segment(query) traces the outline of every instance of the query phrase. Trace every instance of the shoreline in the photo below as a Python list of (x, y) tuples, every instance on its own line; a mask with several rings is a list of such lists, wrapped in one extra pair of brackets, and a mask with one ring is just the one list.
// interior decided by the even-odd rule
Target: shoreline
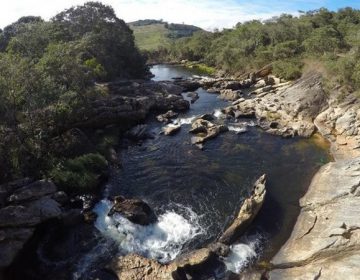
[[(356, 279), (360, 269), (356, 264), (360, 259), (359, 229), (360, 225), (358, 220), (360, 200), (359, 183), (360, 153), (357, 143), (357, 133), (344, 135), (339, 127), (354, 128), (354, 122), (350, 121), (339, 122), (347, 112), (357, 110), (358, 104), (354, 103), (333, 105), (330, 96), (328, 108), (321, 112), (314, 120), (318, 133), (330, 143), (329, 151), (334, 161), (326, 164), (315, 174), (305, 195), (299, 200), (301, 210), (290, 237), (271, 261), (271, 269), (268, 274), (269, 279), (317, 279), (321, 278), (328, 279)], [(342, 108), (343, 112), (338, 113), (338, 118), (331, 118), (329, 112), (334, 112), (336, 108)]]

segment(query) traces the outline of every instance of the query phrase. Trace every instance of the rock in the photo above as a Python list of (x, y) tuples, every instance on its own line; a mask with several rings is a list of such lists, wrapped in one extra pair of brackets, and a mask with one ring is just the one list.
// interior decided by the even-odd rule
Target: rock
[(202, 119), (208, 121), (213, 121), (214, 119), (214, 115), (212, 114), (202, 114), (204, 115), (200, 115), (197, 119)]
[(86, 223), (92, 224), (96, 221), (97, 217), (98, 217), (96, 213), (92, 211), (85, 211), (83, 214), (83, 218)]
[(180, 131), (181, 127), (181, 125), (176, 125), (170, 124), (166, 126), (163, 129), (163, 131), (164, 135), (171, 136), (176, 134), (176, 133)]
[(250, 93), (252, 94), (259, 95), (263, 93), (271, 91), (273, 89), (272, 85), (267, 85), (269, 86), (265, 86), (261, 88), (255, 90)]
[(175, 81), (175, 84), (182, 87), (183, 88), (183, 92), (195, 91), (201, 87), (199, 86), (201, 86), (199, 82), (194, 80), (178, 80), (180, 81)]
[(118, 279), (131, 280), (171, 280), (173, 279), (171, 275), (172, 271), (171, 267), (167, 265), (163, 265), (154, 260), (148, 259), (144, 257), (134, 254), (128, 254), (130, 255), (123, 256), (116, 259), (110, 263), (109, 268), (111, 271), (117, 275)]
[(29, 200), (36, 199), (49, 194), (54, 194), (57, 190), (57, 188), (54, 183), (50, 180), (40, 180), (25, 186), (13, 192), (13, 194), (9, 197), (8, 201), (11, 202), (19, 202)]
[(3, 229), (0, 229), (0, 270), (9, 266), (13, 262), (15, 258), (22, 249), (25, 243), (30, 239), (33, 234), (35, 230), (34, 228), (7, 228)]
[(290, 238), (273, 259), (272, 263), (275, 269), (270, 272), (270, 279), (357, 279), (360, 268), (357, 264), (360, 260), (360, 222), (359, 218), (360, 212), (360, 190), (359, 186), (360, 166), (360, 157), (328, 163), (320, 169), (313, 179), (307, 193), (300, 201), (301, 211)]
[(30, 184), (35, 180), (28, 178), (25, 178), (17, 180), (0, 185), (0, 207), (4, 207), (6, 203), (9, 196), (16, 190), (25, 186), (26, 185)]
[(178, 115), (179, 114), (171, 110), (170, 110), (164, 114), (159, 115), (155, 118), (160, 122), (166, 123), (166, 124), (171, 122), (171, 119), (176, 118)]
[(119, 279), (134, 280), (168, 280), (177, 279), (181, 280), (194, 279), (191, 275), (203, 270), (208, 266), (211, 266), (213, 260), (216, 259), (215, 255), (208, 248), (203, 248), (182, 256), (178, 258), (169, 264), (161, 264), (154, 260), (151, 260), (135, 254), (130, 254), (126, 256), (120, 257), (111, 262), (108, 268), (115, 273)]
[[(280, 135), (284, 137), (288, 137), (292, 135), (297, 135), (305, 137), (310, 137), (315, 131), (314, 120), (322, 110), (327, 107), (327, 99), (321, 85), (321, 74), (315, 72), (311, 72), (306, 74), (292, 85), (288, 84), (284, 87), (277, 87), (275, 91), (270, 91), (264, 96), (251, 99), (247, 99), (234, 105), (228, 107), (224, 109), (224, 113), (232, 117), (256, 117), (259, 121), (259, 125), (268, 132), (276, 135)], [(260, 89), (260, 91), (268, 90), (275, 87), (271, 85)], [(279, 123), (275, 129), (269, 126), (274, 122)]]
[(148, 129), (148, 125), (144, 124), (140, 125), (138, 125), (134, 127), (126, 133), (126, 136), (131, 139), (136, 141), (141, 140), (143, 140), (149, 138), (149, 135), (147, 129)]
[(208, 247), (212, 252), (218, 256), (223, 257), (225, 257), (229, 255), (230, 251), (230, 247), (228, 245), (218, 242), (214, 242), (216, 243), (211, 243)]
[(262, 78), (269, 75), (270, 73), (271, 75), (272, 69), (273, 69), (272, 64), (269, 64), (265, 66), (259, 70), (255, 73), (255, 77), (260, 78)]
[(148, 204), (143, 201), (139, 199), (126, 199), (120, 196), (114, 197), (114, 205), (111, 209), (108, 215), (110, 216), (116, 213), (120, 214), (132, 222), (136, 224), (144, 225), (148, 225), (156, 222), (157, 218), (155, 214)]
[(191, 139), (192, 144), (201, 144), (210, 139), (214, 138), (223, 132), (228, 131), (227, 127), (223, 125), (216, 125), (206, 120), (200, 119), (196, 119), (192, 124), (192, 126), (189, 132), (192, 133), (197, 134), (196, 136)]
[(240, 83), (242, 82), (232, 81), (227, 82), (223, 83), (222, 88), (226, 90), (231, 90), (235, 91), (239, 90), (244, 86)]
[(242, 235), (251, 223), (256, 216), (260, 210), (264, 202), (266, 193), (265, 185), (266, 183), (266, 177), (267, 176), (263, 175), (255, 182), (253, 190), (250, 197), (245, 200), (237, 216), (233, 222), (225, 231), (218, 240), (218, 242), (223, 243), (227, 245), (231, 244)]
[(227, 90), (222, 90), (221, 89), (219, 98), (230, 101), (238, 100), (241, 96), (242, 92), (239, 90), (233, 90), (225, 89)]
[(57, 191), (59, 192), (54, 193), (51, 198), (55, 200), (55, 201), (61, 205), (63, 205), (69, 202), (70, 200), (66, 193), (62, 191)]
[(191, 92), (187, 94), (187, 97), (191, 98), (191, 102), (192, 104), (196, 102), (199, 98), (199, 96), (197, 92)]
[(232, 102), (233, 107), (234, 106), (240, 104), (240, 103), (245, 101), (245, 99), (244, 98), (240, 98)]

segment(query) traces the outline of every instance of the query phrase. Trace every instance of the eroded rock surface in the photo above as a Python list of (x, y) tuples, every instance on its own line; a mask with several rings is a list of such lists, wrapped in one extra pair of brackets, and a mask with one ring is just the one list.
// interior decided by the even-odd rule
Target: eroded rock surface
[(218, 240), (218, 242), (228, 245), (232, 244), (235, 240), (241, 236), (245, 231), (259, 212), (264, 202), (266, 193), (265, 185), (266, 183), (266, 175), (263, 175), (255, 182), (251, 196), (245, 200), (238, 214), (233, 222), (221, 236)]
[(359, 262), (360, 248), (360, 157), (355, 159), (345, 160), (330, 163), (322, 167), (313, 179), (308, 192), (300, 201), (302, 209), (290, 238), (274, 258), (272, 262), (276, 269), (270, 272), (271, 279), (357, 279), (360, 272)]
[(297, 135), (308, 137), (312, 135), (315, 130), (314, 119), (328, 106), (326, 96), (321, 85), (321, 75), (317, 73), (313, 72), (307, 74), (293, 84), (285, 83), (263, 87), (253, 91), (257, 94), (256, 98), (236, 101), (238, 102), (222, 111), (225, 113), (237, 118), (242, 117), (256, 117), (261, 127), (270, 133), (287, 137), (291, 137)]
[(110, 211), (108, 215), (112, 215), (116, 213), (120, 214), (132, 222), (136, 224), (144, 225), (148, 225), (157, 221), (157, 218), (150, 206), (143, 201), (139, 199), (127, 199), (121, 196), (114, 197), (114, 205)]
[(8, 183), (4, 185), (0, 185), (0, 193), (3, 199), (0, 211), (0, 278), (2, 270), (10, 265), (22, 249), (27, 241), (33, 236), (36, 226), (51, 219), (58, 218), (61, 216), (61, 211), (60, 204), (54, 199), (57, 189), (55, 185), (50, 180), (42, 180), (33, 182), (32, 180), (27, 178)]

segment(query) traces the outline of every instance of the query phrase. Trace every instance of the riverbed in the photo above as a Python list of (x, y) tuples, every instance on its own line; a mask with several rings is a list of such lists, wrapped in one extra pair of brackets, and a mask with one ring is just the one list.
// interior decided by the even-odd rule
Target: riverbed
[[(238, 123), (230, 123), (220, 114), (220, 109), (228, 105), (228, 102), (219, 99), (218, 95), (208, 93), (202, 89), (198, 89), (199, 98), (186, 113), (181, 114), (172, 122), (182, 125), (181, 131), (173, 137), (161, 135), (163, 125), (152, 118), (147, 123), (154, 138), (137, 145), (128, 145), (121, 152), (122, 169), (114, 173), (106, 187), (105, 197), (118, 195), (141, 198), (152, 206), (159, 218), (159, 223), (154, 226), (147, 227), (135, 226), (121, 217), (109, 219), (106, 215), (112, 204), (106, 199), (97, 205), (96, 211), (99, 215), (97, 226), (107, 237), (118, 241), (119, 252), (124, 254), (134, 252), (167, 263), (180, 254), (205, 245), (216, 239), (229, 224), (241, 205), (242, 201), (249, 195), (253, 182), (261, 175), (266, 173), (268, 177), (267, 189), (268, 193), (262, 210), (246, 235), (234, 245), (231, 258), (226, 265), (235, 272), (240, 272), (259, 259), (267, 261), (276, 253), (289, 236), (299, 211), (298, 200), (305, 192), (313, 176), (319, 167), (330, 160), (327, 149), (317, 143), (316, 138), (308, 139), (295, 138), (285, 139), (265, 133), (255, 125), (255, 120), (243, 119)], [(191, 136), (188, 132), (194, 118), (204, 113), (214, 113), (218, 123), (225, 123), (231, 130), (206, 143), (202, 151), (191, 144)], [(179, 66), (157, 65), (152, 68), (154, 80), (158, 81), (181, 77), (187, 78), (200, 73)]]
[[(17, 280), (26, 277), (30, 279), (44, 279), (49, 276), (53, 279), (68, 279), (55, 276), (72, 274), (72, 279), (113, 279), (111, 275), (98, 270), (117, 255), (135, 253), (166, 263), (186, 252), (206, 245), (217, 238), (229, 224), (237, 213), (243, 200), (250, 194), (253, 182), (262, 174), (267, 173), (267, 196), (262, 209), (245, 235), (233, 245), (230, 256), (225, 261), (227, 269), (237, 273), (250, 269), (258, 261), (269, 261), (289, 237), (300, 210), (298, 201), (305, 193), (313, 176), (321, 166), (331, 160), (328, 149), (317, 136), (310, 139), (297, 138), (287, 139), (265, 133), (256, 125), (256, 119), (242, 119), (235, 123), (222, 115), (220, 110), (230, 104), (202, 89), (197, 90), (199, 98), (188, 111), (180, 114), (173, 122), (181, 125), (181, 130), (175, 136), (166, 136), (160, 133), (165, 126), (150, 115), (146, 122), (152, 138), (139, 142), (121, 141), (118, 153), (122, 167), (113, 169), (107, 182), (103, 187), (102, 198), (94, 209), (98, 216), (94, 227), (89, 225), (63, 230), (47, 231), (31, 252), (20, 264), (28, 274), (16, 270)], [(145, 226), (135, 225), (118, 215), (111, 217), (106, 216), (112, 205), (109, 198), (118, 195), (143, 199), (153, 208), (158, 217), (158, 221), (155, 225)], [(230, 130), (205, 143), (203, 151), (191, 144), (190, 126), (195, 117), (207, 113), (214, 114), (215, 118), (214, 122), (228, 126)], [(155, 81), (170, 80), (181, 77), (186, 78), (202, 74), (192, 69), (171, 65), (156, 65), (151, 68)], [(55, 250), (49, 246), (55, 242), (59, 245)], [(68, 244), (76, 244), (70, 250)], [(188, 98), (184, 92), (184, 98)]]

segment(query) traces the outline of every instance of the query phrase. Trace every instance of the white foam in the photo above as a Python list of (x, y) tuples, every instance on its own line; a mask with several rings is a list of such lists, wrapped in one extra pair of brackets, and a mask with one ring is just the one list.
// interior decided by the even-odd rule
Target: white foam
[(107, 215), (113, 204), (108, 200), (103, 200), (98, 203), (94, 209), (98, 216), (95, 226), (105, 235), (115, 240), (119, 245), (120, 250), (124, 253), (137, 253), (149, 258), (156, 259), (162, 262), (167, 262), (172, 260), (179, 255), (185, 244), (199, 235), (204, 233), (204, 229), (199, 225), (199, 217), (191, 209), (182, 207), (186, 214), (182, 216), (174, 211), (167, 211), (158, 217), (158, 222), (152, 225), (145, 226), (137, 225), (118, 214), (114, 214), (111, 218)]
[(245, 126), (237, 126), (229, 125), (228, 127), (229, 131), (232, 131), (238, 134), (243, 133), (247, 131), (247, 127)]
[(257, 252), (260, 246), (261, 240), (259, 236), (255, 236), (249, 239), (244, 243), (237, 244), (230, 247), (231, 250), (229, 256), (223, 260), (228, 270), (238, 274), (244, 270), (254, 259), (258, 257)]
[(221, 111), (221, 109), (216, 109), (215, 108), (214, 115), (216, 118), (220, 118), (224, 115)]
[(190, 116), (192, 117), (184, 118), (179, 118), (173, 121), (174, 124), (182, 125), (187, 124), (191, 124), (194, 120), (197, 117), (195, 116)]

